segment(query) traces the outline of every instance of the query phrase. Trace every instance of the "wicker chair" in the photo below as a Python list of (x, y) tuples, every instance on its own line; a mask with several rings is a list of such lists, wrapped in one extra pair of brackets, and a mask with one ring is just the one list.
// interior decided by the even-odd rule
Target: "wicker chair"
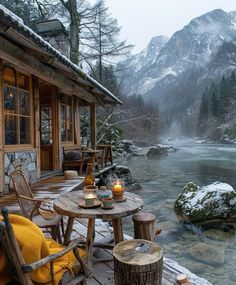
[[(77, 246), (78, 246), (79, 240), (75, 240), (68, 246), (63, 249), (58, 253), (49, 255), (41, 259), (30, 264), (26, 264), (17, 241), (11, 224), (9, 218), (7, 210), (1, 209), (4, 221), (0, 221), (0, 250), (4, 253), (0, 257), (1, 258), (5, 257), (7, 266), (11, 277), (14, 281), (8, 284), (18, 284), (31, 285), (35, 284), (31, 279), (29, 273), (49, 263), (50, 263), (50, 275), (52, 283), (50, 284), (54, 284), (54, 265), (56, 260), (70, 251), (73, 250), (75, 256), (78, 261), (78, 265), (80, 269), (77, 274), (73, 274), (68, 270), (64, 274), (59, 284), (62, 285), (78, 285), (76, 284), (87, 285), (85, 278), (90, 276), (91, 272), (80, 256)], [(27, 236), (27, 226), (25, 230)]]
[[(60, 226), (61, 222), (62, 233), (64, 234), (63, 220), (62, 216), (56, 213), (52, 214), (48, 219), (43, 217), (40, 213), (40, 205), (46, 200), (38, 199), (34, 198), (33, 194), (31, 190), (26, 177), (24, 173), (20, 170), (16, 170), (11, 173), (11, 177), (13, 182), (13, 186), (17, 196), (21, 211), (21, 214), (25, 217), (31, 220), (38, 226), (44, 229), (44, 232), (49, 232), (54, 240), (56, 240), (61, 243)], [(50, 211), (49, 212), (50, 215)]]

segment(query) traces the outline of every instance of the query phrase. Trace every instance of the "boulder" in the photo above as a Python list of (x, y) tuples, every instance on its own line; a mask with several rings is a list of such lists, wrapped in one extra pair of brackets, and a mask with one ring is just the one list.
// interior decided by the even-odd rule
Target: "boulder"
[(201, 262), (206, 263), (212, 265), (217, 265), (215, 266), (223, 265), (225, 261), (224, 248), (216, 245), (211, 245), (201, 242), (200, 242), (189, 248), (188, 252), (191, 257)]
[(169, 153), (170, 152), (175, 152), (176, 150), (177, 149), (170, 145), (163, 145), (159, 144), (155, 146), (151, 146), (148, 150), (146, 156), (149, 158), (155, 158), (161, 155), (165, 155)]
[(204, 222), (208, 221), (210, 223), (216, 221), (221, 221), (223, 222), (227, 221), (234, 222), (236, 221), (236, 192), (233, 187), (226, 183), (219, 182), (215, 182), (211, 185), (200, 187), (191, 182), (189, 182), (183, 189), (182, 193), (178, 197), (174, 204), (174, 209), (176, 214), (180, 221), (187, 222)]
[(124, 180), (126, 185), (129, 184), (131, 184), (132, 180), (132, 176), (129, 168), (125, 166), (121, 165), (117, 165), (115, 171), (115, 175), (116, 173), (117, 177)]

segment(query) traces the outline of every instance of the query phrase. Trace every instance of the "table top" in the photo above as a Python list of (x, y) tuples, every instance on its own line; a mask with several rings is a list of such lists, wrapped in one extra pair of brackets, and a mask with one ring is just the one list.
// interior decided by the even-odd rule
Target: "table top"
[(114, 202), (113, 205), (114, 207), (111, 209), (102, 209), (101, 207), (93, 208), (89, 208), (87, 209), (79, 207), (79, 203), (83, 202), (83, 191), (73, 191), (68, 193), (63, 194), (53, 201), (54, 203), (54, 208), (59, 214), (64, 215), (75, 218), (92, 218), (111, 219), (116, 218), (125, 217), (137, 212), (141, 209), (143, 205), (143, 201), (140, 196), (132, 193), (126, 192), (123, 195), (127, 198), (126, 201), (118, 203)]

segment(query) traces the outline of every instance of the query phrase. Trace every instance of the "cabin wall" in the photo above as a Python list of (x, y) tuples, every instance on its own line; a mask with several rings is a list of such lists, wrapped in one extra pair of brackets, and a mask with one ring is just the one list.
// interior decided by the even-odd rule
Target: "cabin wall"
[[(0, 138), (0, 150), (1, 168), (0, 166), (2, 182), (0, 178), (1, 185), (0, 190), (0, 196), (8, 193), (12, 191), (13, 185), (10, 176), (11, 172), (18, 169), (23, 170), (28, 178), (30, 184), (36, 183), (38, 179), (40, 179), (41, 166), (40, 155), (40, 105), (39, 82), (40, 78), (31, 74), (32, 80), (32, 97), (31, 106), (32, 110), (31, 135), (31, 145), (23, 146), (25, 145), (17, 145), (13, 146), (9, 145), (5, 145), (4, 138), (4, 105), (3, 86), (1, 83), (0, 100), (1, 111), (0, 120), (1, 125), (0, 130), (1, 137)], [(78, 97), (74, 95), (71, 96), (73, 103), (73, 135), (71, 141), (63, 142), (61, 140), (60, 117), (61, 119), (61, 94), (64, 93), (62, 89), (58, 89), (55, 85), (48, 85), (52, 87), (48, 92), (52, 98), (52, 107), (54, 116), (53, 135), (54, 146), (53, 151), (53, 170), (58, 170), (62, 169), (62, 146), (75, 144), (80, 146), (80, 134), (79, 111)], [(2, 82), (2, 75), (0, 72), (0, 82)], [(31, 73), (24, 70), (29, 74)], [(12, 66), (14, 68), (13, 63)]]
[(6, 152), (4, 158), (5, 156), (5, 163), (4, 167), (5, 171), (5, 177), (4, 194), (5, 194), (10, 192), (12, 188), (12, 182), (10, 178), (10, 173), (15, 170), (20, 169), (25, 173), (29, 180), (31, 184), (36, 183), (37, 181), (36, 157), (36, 150), (28, 150), (30, 151), (26, 151)]

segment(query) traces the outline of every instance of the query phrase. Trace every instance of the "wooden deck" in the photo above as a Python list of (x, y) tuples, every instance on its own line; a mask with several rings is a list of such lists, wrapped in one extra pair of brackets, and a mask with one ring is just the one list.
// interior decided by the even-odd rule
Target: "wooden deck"
[[(44, 197), (57, 198), (60, 194), (78, 189), (81, 189), (83, 181), (83, 177), (78, 177), (78, 179), (69, 180), (65, 180), (63, 176), (55, 176), (57, 177), (48, 178), (41, 181), (32, 187), (35, 197), (46, 198)], [(93, 272), (93, 277), (87, 280), (88, 285), (114, 285), (114, 275), (112, 257), (112, 251), (96, 248), (94, 249), (94, 257), (108, 259), (111, 261), (103, 262), (96, 262), (96, 258), (94, 261)], [(211, 284), (191, 273), (186, 269), (174, 265), (166, 259), (164, 259), (164, 263), (163, 280), (162, 285), (175, 285), (176, 276), (182, 273), (187, 273), (192, 284), (199, 285), (209, 285)], [(20, 210), (16, 196), (14, 192), (13, 192), (0, 198), (0, 207), (7, 207), (10, 212), (19, 213)], [(96, 222), (96, 231), (95, 242), (105, 238), (113, 237), (112, 230), (108, 225), (108, 223), (100, 222), (101, 223)], [(73, 229), (72, 238), (81, 236), (85, 238), (87, 235), (87, 220), (81, 219), (80, 220), (76, 219)], [(65, 222), (68, 220), (65, 217)]]
[[(114, 285), (114, 270), (111, 251), (98, 248), (94, 248), (93, 278), (87, 280), (88, 285)], [(175, 267), (168, 259), (164, 259), (164, 264), (162, 281), (162, 285), (177, 285), (176, 281), (176, 277), (180, 274), (187, 272), (188, 278), (191, 283), (187, 283), (189, 284), (196, 285), (211, 284), (206, 281), (189, 272), (188, 270), (179, 266)], [(99, 242), (101, 240), (105, 238), (107, 240), (111, 237), (112, 239), (112, 230), (107, 223), (101, 222), (96, 223), (96, 231), (95, 242)], [(85, 238), (87, 233), (87, 221), (83, 219), (76, 219), (74, 225), (72, 236), (74, 238), (81, 236)], [(97, 262), (96, 258), (110, 259), (112, 261), (101, 262)]]
[[(75, 190), (81, 189), (83, 184), (84, 176), (79, 176), (75, 179), (66, 180), (62, 174), (57, 176), (49, 177), (50, 178), (43, 179), (39, 182), (31, 186), (32, 191), (36, 197), (41, 198), (51, 197), (49, 198), (53, 199), (57, 198), (60, 194), (68, 192)], [(10, 212), (19, 212), (20, 209), (15, 192), (10, 192), (12, 193), (7, 194), (0, 198), (0, 207), (7, 207)], [(97, 177), (117, 166), (114, 164), (105, 168), (104, 168), (99, 171), (94, 173), (94, 176)]]

